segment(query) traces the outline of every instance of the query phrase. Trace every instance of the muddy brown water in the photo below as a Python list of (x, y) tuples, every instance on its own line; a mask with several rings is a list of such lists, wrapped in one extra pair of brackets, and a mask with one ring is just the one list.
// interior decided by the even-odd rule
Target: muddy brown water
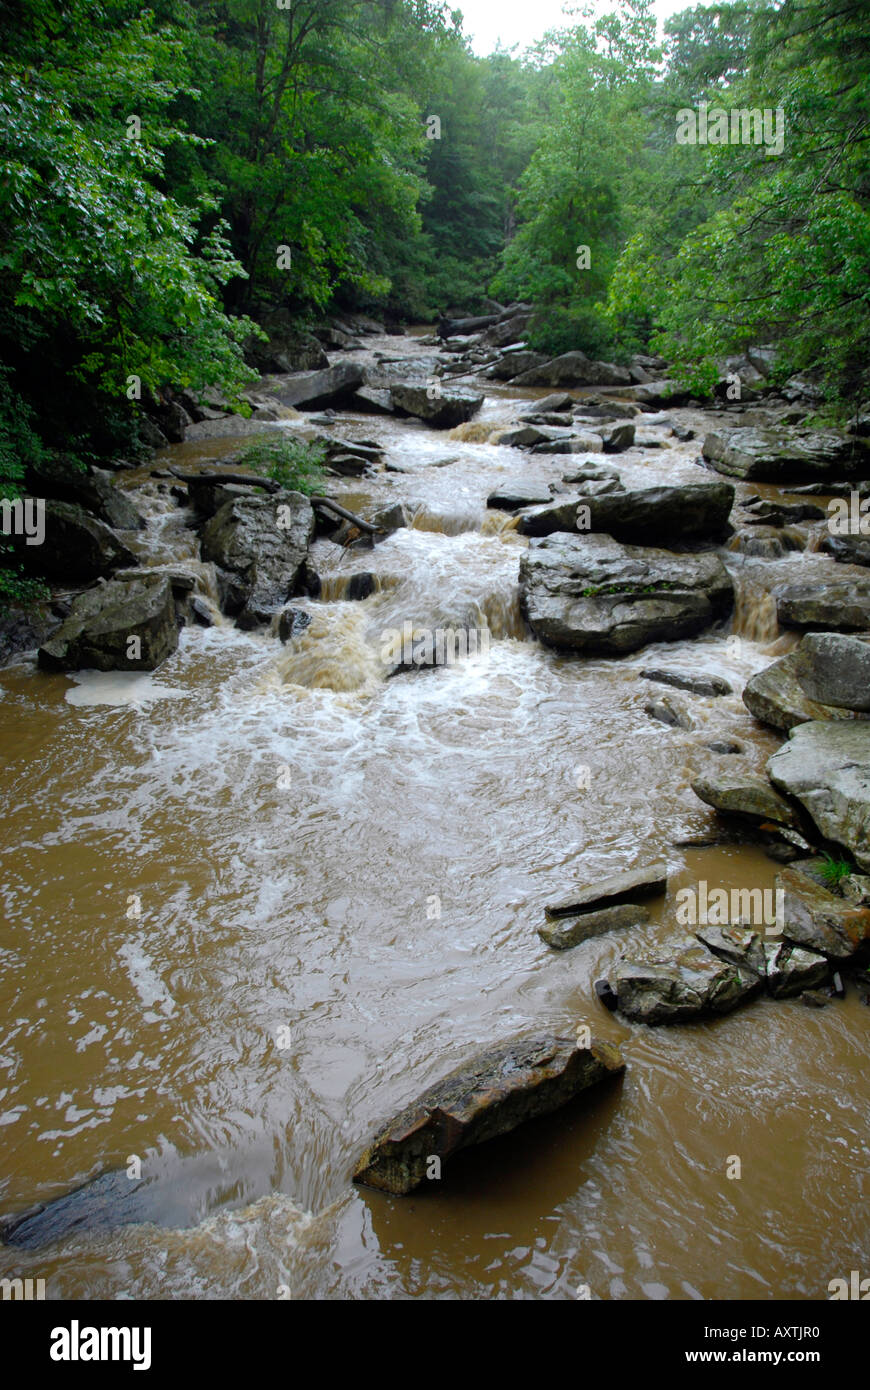
[[(350, 572), (373, 570), (381, 588), (363, 603), (299, 600), (315, 620), (291, 646), (228, 624), (183, 630), (179, 650), (154, 676), (44, 675), (26, 658), (0, 673), (3, 759), (3, 924), (0, 939), (0, 1211), (56, 1198), (90, 1176), (140, 1162), (150, 1195), (149, 1220), (112, 1229), (76, 1229), (38, 1250), (0, 1247), (0, 1277), (45, 1277), (50, 1297), (574, 1298), (583, 1284), (599, 1299), (824, 1299), (830, 1280), (870, 1266), (867, 1212), (867, 1014), (854, 995), (823, 1010), (761, 1000), (720, 1021), (653, 1030), (628, 1026), (596, 1004), (591, 984), (620, 956), (675, 937), (675, 893), (680, 886), (772, 887), (777, 865), (750, 845), (677, 846), (677, 840), (716, 838), (712, 816), (689, 789), (694, 776), (723, 767), (761, 768), (781, 740), (752, 721), (738, 694), (746, 678), (795, 640), (778, 632), (767, 593), (774, 581), (849, 570), (806, 550), (767, 563), (723, 551), (739, 589), (734, 620), (690, 642), (657, 645), (621, 660), (563, 658), (532, 641), (519, 614), (515, 581), (525, 542), (484, 500), (498, 483), (557, 480), (577, 460), (536, 458), (474, 438), (509, 422), (537, 394), (489, 388), (477, 429), (438, 435), (413, 422), (349, 416), (293, 420), (280, 428), (380, 439), (398, 472), (334, 484), (333, 493), (360, 510), (402, 500), (416, 505), (416, 522), (368, 552), (317, 541), (314, 560), (333, 595)], [(626, 1076), (559, 1113), (452, 1161), (441, 1180), (402, 1200), (350, 1186), (353, 1163), (378, 1124), (480, 1046), (528, 1028), (574, 1031), (581, 1022), (624, 1046)], [(669, 893), (647, 925), (555, 954), (537, 938), (544, 903), (576, 882), (661, 857), (672, 869)], [(385, 632), (406, 620), (435, 627), (473, 619), (491, 630), (489, 653), (456, 665), (384, 680), (378, 656)], [(205, 598), (216, 593), (183, 512), (153, 479), (127, 478), (150, 524), (134, 542), (146, 563), (188, 566)], [(650, 664), (726, 676), (736, 693), (713, 701), (682, 693), (698, 728), (676, 732), (643, 714), (654, 688), (638, 676)], [(668, 445), (610, 458), (627, 483), (698, 479), (699, 440), (679, 445), (665, 427), (650, 431)], [(237, 441), (170, 448), (154, 467), (208, 460), (239, 446)], [(415, 341), (368, 340), (365, 356), (418, 354)], [(737, 738), (745, 752), (729, 759), (702, 746), (715, 736)], [(709, 416), (675, 409), (670, 416), (703, 432)]]

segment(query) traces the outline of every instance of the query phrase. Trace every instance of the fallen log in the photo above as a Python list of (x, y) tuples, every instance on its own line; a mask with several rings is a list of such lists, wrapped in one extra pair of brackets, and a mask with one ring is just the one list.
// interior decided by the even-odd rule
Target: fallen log
[(176, 466), (170, 465), (168, 470), (173, 476), (186, 483), (193, 482), (212, 482), (229, 484), (258, 486), (271, 493), (281, 490), (281, 485), (272, 479), (249, 473), (222, 471), (203, 471), (196, 473), (187, 472)]
[(329, 498), (318, 496), (313, 496), (309, 499), (312, 506), (319, 509), (331, 511), (341, 518), (350, 522), (362, 530), (370, 534), (379, 534), (382, 529), (364, 520), (355, 514)]

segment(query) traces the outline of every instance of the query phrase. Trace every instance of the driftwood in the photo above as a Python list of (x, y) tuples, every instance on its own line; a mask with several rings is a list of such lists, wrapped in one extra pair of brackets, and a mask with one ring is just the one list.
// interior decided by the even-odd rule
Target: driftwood
[(169, 471), (173, 476), (186, 483), (221, 483), (258, 486), (271, 493), (280, 490), (280, 484), (271, 479), (261, 477), (255, 474), (227, 472), (214, 472), (210, 471), (195, 473), (186, 472), (176, 466), (169, 465)]
[(370, 534), (378, 534), (382, 529), (364, 520), (331, 499), (320, 496), (313, 496), (309, 499), (313, 507), (330, 511), (345, 520), (349, 521), (361, 530)]

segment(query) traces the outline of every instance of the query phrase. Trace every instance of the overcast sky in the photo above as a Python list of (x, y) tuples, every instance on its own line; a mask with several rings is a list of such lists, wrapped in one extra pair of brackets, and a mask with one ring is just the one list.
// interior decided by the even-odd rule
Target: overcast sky
[[(537, 41), (546, 30), (570, 22), (562, 13), (563, 0), (450, 0), (451, 8), (460, 9), (464, 16), (464, 32), (471, 38), (474, 51), (480, 55), (486, 55), (494, 49), (499, 38), (507, 48), (517, 44), (522, 49)], [(659, 30), (664, 19), (690, 6), (694, 0), (654, 0), (654, 10), (659, 20)], [(604, 13), (616, 8), (615, 4), (600, 0), (595, 0), (600, 13)]]

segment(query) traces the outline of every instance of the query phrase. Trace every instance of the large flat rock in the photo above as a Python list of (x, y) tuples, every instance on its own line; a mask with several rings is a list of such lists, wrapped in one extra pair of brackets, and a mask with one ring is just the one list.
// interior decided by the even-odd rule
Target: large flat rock
[(545, 914), (552, 919), (592, 911), (619, 903), (625, 903), (635, 896), (645, 896), (665, 893), (667, 886), (667, 864), (663, 861), (658, 861), (648, 866), (615, 874), (577, 887), (564, 897), (545, 906)]
[(444, 389), (432, 399), (426, 385), (396, 384), (390, 387), (391, 404), (396, 411), (417, 417), (434, 428), (443, 429), (453, 428), (471, 419), (483, 405), (484, 397)]
[(611, 1044), (593, 1040), (588, 1048), (578, 1047), (574, 1039), (551, 1035), (521, 1036), (479, 1054), (451, 1073), (390, 1121), (363, 1154), (354, 1172), (354, 1181), (402, 1196), (424, 1182), (431, 1157), (445, 1161), (460, 1150), (509, 1132), (526, 1121), (559, 1108), (589, 1087), (625, 1069), (619, 1051)]
[(651, 642), (682, 639), (696, 634), (729, 610), (733, 597), (732, 582), (720, 558), (712, 553), (679, 555), (663, 550), (623, 545), (607, 535), (557, 533), (532, 542), (520, 565), (520, 592), (523, 608), (532, 629), (543, 642), (560, 649), (591, 653), (618, 654), (636, 650)]
[(339, 362), (323, 370), (301, 373), (282, 379), (278, 378), (270, 384), (271, 392), (282, 405), (302, 408), (311, 411), (342, 402), (365, 384), (365, 370), (360, 364), (349, 362)]
[[(575, 508), (574, 521), (568, 526), (564, 525), (571, 503), (560, 503), (537, 509), (523, 516), (517, 527), (522, 534), (541, 536), (575, 527), (592, 532), (604, 532), (620, 541), (639, 544), (654, 536), (659, 543), (721, 539), (726, 531), (734, 499), (734, 486), (728, 483), (705, 482), (688, 484), (667, 485), (605, 493), (579, 493), (572, 501)], [(579, 507), (584, 507), (588, 510), (581, 514)]]
[(630, 386), (632, 379), (629, 370), (611, 363), (592, 361), (579, 351), (571, 351), (512, 378), (512, 384), (522, 386)]
[(781, 428), (740, 428), (710, 433), (704, 438), (702, 453), (717, 471), (746, 480), (796, 483), (849, 476), (857, 470), (866, 456), (853, 439), (830, 431), (806, 432)]
[(775, 591), (778, 621), (785, 626), (812, 629), (851, 631), (870, 631), (870, 579), (852, 579), (840, 581), (806, 581), (785, 586)]
[(769, 759), (766, 769), (775, 787), (800, 801), (823, 836), (850, 851), (861, 868), (870, 870), (870, 727), (864, 722), (813, 722), (801, 724), (792, 729), (788, 742)]
[(727, 814), (743, 816), (753, 820), (770, 821), (792, 827), (797, 826), (797, 819), (794, 809), (770, 784), (766, 779), (746, 773), (729, 774), (723, 773), (715, 776), (696, 779), (692, 784), (692, 789), (700, 799), (718, 811)]

